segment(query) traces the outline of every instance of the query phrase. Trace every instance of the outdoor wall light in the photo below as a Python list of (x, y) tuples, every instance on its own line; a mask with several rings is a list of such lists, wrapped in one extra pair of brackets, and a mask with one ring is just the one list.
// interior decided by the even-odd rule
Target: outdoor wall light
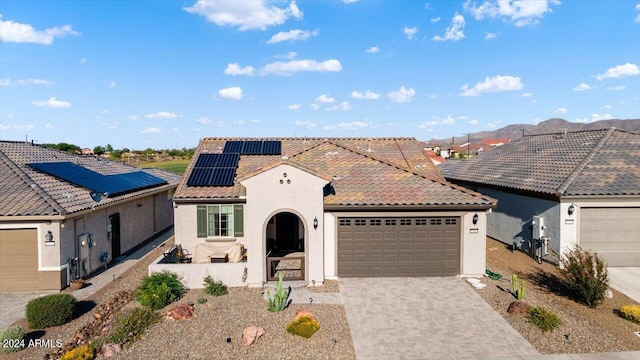
[(313, 224), (314, 229), (317, 229), (318, 225), (318, 221), (317, 217), (314, 217)]
[(53, 240), (53, 235), (51, 231), (47, 231), (47, 232), (44, 237), (45, 239), (45, 245), (48, 246), (54, 246), (55, 244), (55, 242)]
[(575, 205), (573, 204), (571, 204), (568, 208), (568, 215), (573, 215), (576, 209)]
[(479, 217), (477, 213), (475, 214), (474, 215), (472, 219), (472, 222), (475, 226), (478, 223)]

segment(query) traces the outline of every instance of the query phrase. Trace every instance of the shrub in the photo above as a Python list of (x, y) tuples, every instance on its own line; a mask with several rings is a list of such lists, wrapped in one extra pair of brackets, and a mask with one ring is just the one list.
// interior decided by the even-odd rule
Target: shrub
[(291, 334), (301, 336), (308, 339), (320, 328), (319, 324), (316, 320), (312, 318), (307, 316), (303, 316), (293, 320), (286, 326), (286, 330)]
[(634, 304), (630, 305), (628, 305), (622, 306), (619, 312), (620, 316), (624, 318), (632, 321), (636, 323), (640, 324), (640, 305)]
[(5, 353), (17, 352), (25, 348), (25, 333), (23, 328), (19, 326), (13, 326), (6, 329), (0, 333), (0, 339), (2, 342), (2, 352)]
[(574, 299), (587, 305), (593, 308), (605, 300), (605, 292), (608, 288), (609, 281), (607, 269), (604, 260), (596, 253), (583, 249), (578, 246), (576, 246), (566, 252), (564, 257), (561, 260), (562, 267), (560, 271), (563, 278), (563, 282), (570, 294)]
[(120, 345), (138, 340), (150, 326), (157, 322), (161, 319), (161, 315), (147, 308), (141, 308), (137, 307), (130, 311), (119, 314), (113, 321), (111, 334), (107, 337), (106, 342), (115, 343)]
[(208, 276), (204, 278), (205, 292), (210, 295), (215, 296), (219, 296), (224, 295), (228, 293), (227, 288), (223, 283), (222, 281), (215, 281), (210, 277), (212, 276)]
[(30, 300), (27, 304), (25, 312), (29, 327), (33, 329), (46, 328), (46, 327), (62, 325), (72, 320), (74, 314), (76, 303), (76, 299), (72, 295), (66, 294), (52, 294)]
[(285, 292), (283, 289), (283, 273), (280, 271), (278, 274), (279, 279), (276, 285), (276, 290), (273, 297), (268, 289), (267, 294), (268, 310), (272, 312), (278, 312), (284, 310), (289, 304), (289, 296), (290, 290)]
[(161, 309), (179, 298), (184, 291), (184, 287), (177, 274), (169, 272), (160, 272), (145, 277), (142, 281), (142, 283), (138, 290), (138, 293), (136, 299), (140, 304), (153, 310)]
[(93, 348), (87, 345), (83, 346), (80, 346), (73, 349), (68, 352), (61, 357), (60, 360), (93, 360), (95, 356), (95, 352)]
[(542, 307), (532, 307), (529, 312), (527, 317), (531, 323), (535, 325), (544, 332), (551, 331), (555, 329), (562, 324), (561, 319), (552, 311), (546, 309)]

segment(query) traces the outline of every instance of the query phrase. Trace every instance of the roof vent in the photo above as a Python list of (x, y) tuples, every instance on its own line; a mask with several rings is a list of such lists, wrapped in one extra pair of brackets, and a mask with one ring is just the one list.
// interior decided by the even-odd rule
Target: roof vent
[(567, 133), (567, 129), (565, 128), (561, 128), (559, 133), (556, 134), (555, 138), (557, 139), (561, 139), (565, 138), (565, 137)]
[(372, 152), (373, 150), (371, 148), (371, 138), (368, 138), (368, 147), (366, 151), (368, 152)]

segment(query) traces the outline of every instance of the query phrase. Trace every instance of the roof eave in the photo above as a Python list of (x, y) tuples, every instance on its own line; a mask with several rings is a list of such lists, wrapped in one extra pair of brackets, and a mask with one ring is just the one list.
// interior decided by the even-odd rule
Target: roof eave
[(451, 211), (467, 211), (471, 210), (476, 211), (483, 211), (495, 208), (497, 204), (460, 204), (448, 205), (437, 204), (433, 205), (324, 205), (324, 211), (378, 211), (382, 210), (389, 211), (436, 211), (440, 210)]

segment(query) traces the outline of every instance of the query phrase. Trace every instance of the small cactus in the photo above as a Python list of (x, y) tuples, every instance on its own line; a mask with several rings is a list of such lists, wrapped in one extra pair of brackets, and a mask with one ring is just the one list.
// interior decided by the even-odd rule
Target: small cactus
[(518, 289), (518, 278), (516, 274), (513, 274), (512, 277), (512, 293), (515, 294), (517, 293)]
[(278, 312), (284, 310), (289, 304), (289, 291), (284, 292), (283, 287), (283, 273), (280, 271), (278, 274), (279, 279), (276, 285), (276, 290), (272, 298), (270, 291), (267, 291), (268, 310), (272, 312)]
[(518, 291), (517, 292), (517, 299), (519, 300), (523, 300), (525, 295), (525, 282), (526, 281), (522, 280), (520, 282), (520, 287)]

